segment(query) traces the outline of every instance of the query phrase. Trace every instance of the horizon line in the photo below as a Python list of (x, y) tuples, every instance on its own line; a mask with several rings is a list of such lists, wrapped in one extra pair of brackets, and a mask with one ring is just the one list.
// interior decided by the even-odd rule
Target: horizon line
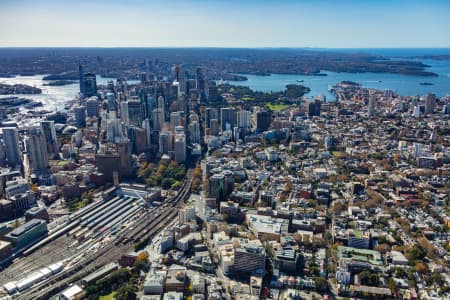
[(433, 46), (421, 47), (415, 46), (407, 47), (401, 46), (403, 47), (320, 47), (298, 46), (282, 46), (278, 47), (270, 46), (0, 46), (0, 49), (50, 49), (54, 48), (59, 49), (313, 49), (311, 50), (318, 49), (350, 49), (348, 50), (355, 49), (450, 49), (450, 45), (448, 46)]

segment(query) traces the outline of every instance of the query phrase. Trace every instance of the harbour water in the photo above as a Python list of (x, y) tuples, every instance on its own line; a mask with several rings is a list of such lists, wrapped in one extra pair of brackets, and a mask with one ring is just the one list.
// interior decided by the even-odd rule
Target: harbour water
[[(283, 90), (287, 84), (300, 84), (309, 87), (311, 91), (306, 95), (311, 97), (322, 94), (329, 100), (335, 100), (334, 96), (328, 91), (328, 87), (345, 80), (357, 82), (361, 84), (365, 87), (378, 89), (382, 90), (389, 89), (406, 96), (424, 95), (428, 93), (433, 93), (440, 97), (450, 94), (450, 61), (446, 60), (422, 60), (419, 61), (431, 66), (425, 70), (438, 74), (438, 77), (419, 76), (413, 76), (397, 74), (379, 73), (342, 73), (326, 71), (320, 72), (328, 75), (326, 76), (292, 75), (286, 74), (274, 74), (267, 76), (240, 74), (247, 77), (248, 81), (228, 81), (230, 84), (243, 86), (247, 86), (254, 90), (266, 92)], [(423, 85), (420, 83), (428, 83), (431, 85)]]
[[(24, 84), (39, 88), (42, 90), (42, 94), (28, 95), (23, 95), (19, 94), (15, 95), (0, 95), (0, 99), (11, 96), (21, 97), (31, 99), (43, 103), (42, 109), (54, 111), (62, 111), (66, 102), (77, 98), (79, 91), (79, 83), (77, 82), (73, 84), (58, 86), (45, 86), (44, 84), (50, 82), (43, 80), (44, 75), (35, 75), (33, 76), (18, 76), (11, 78), (0, 78), (0, 83), (12, 85), (17, 84)], [(97, 84), (106, 85), (108, 81), (113, 80), (115, 84), (115, 78), (105, 78), (97, 75)], [(133, 84), (139, 82), (136, 80), (129, 80), (128, 83)]]

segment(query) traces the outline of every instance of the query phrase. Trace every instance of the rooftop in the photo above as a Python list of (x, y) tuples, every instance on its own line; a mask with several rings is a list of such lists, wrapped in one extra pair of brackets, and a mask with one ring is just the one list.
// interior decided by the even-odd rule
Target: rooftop
[(43, 220), (37, 219), (33, 219), (28, 222), (11, 231), (9, 235), (13, 237), (17, 237), (24, 234), (25, 233), (35, 227), (43, 223), (47, 223)]

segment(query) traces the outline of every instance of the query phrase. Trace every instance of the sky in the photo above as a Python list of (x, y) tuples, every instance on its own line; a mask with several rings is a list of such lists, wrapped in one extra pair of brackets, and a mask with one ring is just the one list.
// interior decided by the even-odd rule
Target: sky
[(71, 1), (53, 0), (0, 0), (0, 47), (276, 47), (349, 48), (419, 48), (450, 47), (450, 0), (266, 0), (75, 0)]

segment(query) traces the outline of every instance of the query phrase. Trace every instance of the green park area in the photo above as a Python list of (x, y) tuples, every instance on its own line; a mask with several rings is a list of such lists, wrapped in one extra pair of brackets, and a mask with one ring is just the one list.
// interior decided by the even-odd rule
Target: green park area
[(289, 106), (285, 104), (277, 103), (266, 103), (265, 106), (267, 109), (274, 111), (278, 111), (288, 108)]

